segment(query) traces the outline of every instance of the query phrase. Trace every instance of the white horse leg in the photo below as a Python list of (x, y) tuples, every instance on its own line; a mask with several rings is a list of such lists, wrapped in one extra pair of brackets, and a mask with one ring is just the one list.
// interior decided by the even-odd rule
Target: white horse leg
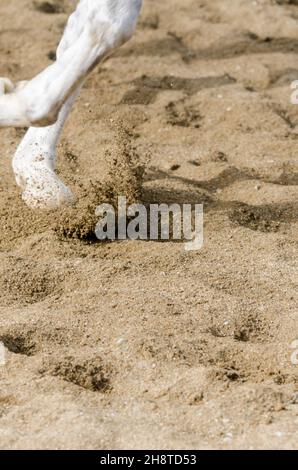
[(84, 80), (90, 71), (106, 56), (113, 50), (127, 41), (133, 34), (141, 6), (143, 0), (81, 0), (75, 12), (70, 18), (64, 35), (68, 46), (57, 58), (56, 62), (22, 86), (12, 89), (12, 84), (5, 79), (0, 79), (0, 87), (2, 91), (0, 98), (0, 126), (22, 127), (27, 126), (44, 126), (52, 124), (57, 120), (61, 107)]
[[(55, 167), (56, 147), (66, 119), (85, 78), (102, 57), (125, 41), (132, 35), (141, 5), (142, 0), (81, 0), (76, 11), (70, 18), (57, 52), (57, 62), (29, 82), (20, 84), (16, 87), (7, 79), (0, 79), (0, 111), (0, 125), (26, 125), (31, 122), (36, 127), (31, 127), (17, 150), (13, 162), (17, 183), (23, 188), (23, 199), (32, 208), (54, 209), (63, 204), (70, 204), (74, 199), (68, 188), (59, 180), (54, 171)], [(38, 127), (52, 122), (56, 123), (43, 127)]]
[(62, 205), (68, 205), (74, 203), (74, 197), (71, 192), (57, 176), (55, 173), (56, 153), (56, 148), (66, 120), (71, 110), (79, 90), (69, 98), (60, 111), (57, 122), (53, 125), (41, 128), (31, 127), (27, 132), (17, 150), (13, 159), (13, 168), (17, 184), (23, 189), (22, 197), (26, 204), (31, 208), (50, 209), (55, 209)]

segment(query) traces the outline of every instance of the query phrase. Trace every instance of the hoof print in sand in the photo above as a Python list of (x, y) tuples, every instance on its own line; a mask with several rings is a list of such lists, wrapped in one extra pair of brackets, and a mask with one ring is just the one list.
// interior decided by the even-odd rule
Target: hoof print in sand
[(187, 106), (183, 99), (175, 102), (171, 101), (166, 107), (167, 119), (167, 123), (173, 125), (171, 126), (188, 127), (199, 128), (202, 117), (199, 112), (195, 107), (191, 106)]
[(32, 356), (36, 353), (37, 347), (35, 342), (33, 339), (33, 334), (30, 332), (25, 332), (21, 334), (14, 333), (0, 334), (0, 342), (2, 342), (7, 349), (9, 351), (13, 353), (28, 356)]
[(229, 215), (230, 220), (240, 225), (248, 228), (252, 230), (264, 232), (277, 232), (280, 227), (280, 223), (273, 210), (269, 208), (263, 207), (257, 207), (245, 205), (241, 205), (232, 211)]
[(51, 363), (44, 366), (40, 373), (43, 375), (48, 374), (56, 377), (60, 377), (66, 381), (88, 390), (95, 392), (107, 392), (111, 389), (110, 380), (110, 374), (109, 369), (105, 366), (100, 358), (84, 359), (81, 360), (72, 356), (68, 356), (62, 361)]
[(4, 303), (8, 305), (15, 304), (32, 304), (43, 301), (49, 296), (57, 293), (62, 279), (60, 278), (59, 273), (55, 273), (54, 270), (45, 263), (40, 263), (21, 258), (9, 257), (3, 259), (0, 266), (0, 294)]
[(34, 6), (37, 11), (48, 14), (54, 14), (63, 13), (65, 10), (63, 5), (63, 1), (60, 0), (59, 2), (57, 1), (38, 1), (34, 2)]

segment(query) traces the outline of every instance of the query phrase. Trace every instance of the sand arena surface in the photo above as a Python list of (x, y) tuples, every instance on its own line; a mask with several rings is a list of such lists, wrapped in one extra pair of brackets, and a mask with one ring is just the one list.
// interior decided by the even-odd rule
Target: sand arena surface
[[(266, 0), (146, 0), (135, 38), (100, 66), (87, 81), (65, 129), (59, 149), (58, 173), (81, 199), (72, 213), (44, 213), (30, 211), (22, 202), (11, 170), (11, 157), (25, 130), (0, 129), (1, 154), (0, 179), (0, 339), (7, 348), (6, 366), (0, 366), (0, 448), (5, 449), (41, 448), (120, 449), (298, 448), (298, 366), (291, 363), (291, 344), (298, 339), (297, 257), (298, 185), (298, 107), (290, 104), (291, 82), (298, 77), (298, 2)], [(90, 215), (97, 190), (114, 198), (118, 192), (145, 202), (205, 203), (205, 244), (202, 251), (187, 253), (182, 243), (128, 241), (103, 244), (90, 240)], [(17, 80), (30, 77), (50, 63), (73, 1), (46, 2), (27, 0), (0, 0), (0, 75)], [(141, 164), (146, 167), (141, 193), (135, 167)]]

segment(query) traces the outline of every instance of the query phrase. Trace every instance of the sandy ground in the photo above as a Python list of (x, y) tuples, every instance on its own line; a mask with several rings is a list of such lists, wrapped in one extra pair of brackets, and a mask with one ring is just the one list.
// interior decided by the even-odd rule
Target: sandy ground
[[(2, 449), (133, 449), (298, 448), (298, 366), (291, 363), (291, 344), (298, 339), (297, 281), (298, 163), (298, 107), (290, 104), (290, 82), (298, 77), (298, 6), (296, 1), (251, 0), (146, 0), (135, 38), (96, 70), (87, 81), (59, 145), (59, 174), (77, 193), (91, 181), (96, 187), (110, 171), (108, 160), (124, 149), (137, 153), (147, 165), (141, 196), (148, 202), (205, 203), (205, 243), (202, 251), (187, 253), (182, 243), (133, 241), (104, 243), (61, 237), (60, 214), (34, 212), (24, 207), (11, 170), (11, 157), (25, 130), (1, 129), (0, 204), (0, 339), (6, 346), (6, 366), (0, 366), (0, 445)], [(38, 0), (0, 0), (0, 75), (17, 80), (31, 77), (50, 62), (74, 2), (60, 1), (46, 13)], [(115, 186), (121, 191), (121, 178), (115, 168)], [(130, 129), (117, 137), (121, 121)]]

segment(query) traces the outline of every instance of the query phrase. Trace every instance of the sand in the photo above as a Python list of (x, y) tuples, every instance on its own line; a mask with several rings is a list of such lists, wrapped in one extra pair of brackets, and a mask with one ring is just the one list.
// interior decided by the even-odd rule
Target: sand
[[(298, 339), (297, 257), (298, 191), (298, 107), (291, 104), (291, 82), (298, 78), (298, 6), (293, 1), (205, 0), (146, 0), (135, 38), (91, 74), (68, 122), (58, 150), (58, 173), (79, 197), (78, 205), (68, 213), (33, 212), (23, 204), (11, 170), (11, 158), (25, 130), (0, 129), (1, 154), (0, 181), (0, 337), (6, 348), (6, 366), (0, 366), (0, 449), (298, 449), (298, 368), (291, 345)], [(138, 241), (99, 243), (92, 237), (94, 194), (117, 195), (117, 191), (145, 202), (204, 203), (204, 247), (200, 251), (186, 252), (183, 243)], [(26, 0), (0, 0), (0, 74), (16, 80), (29, 78), (50, 63), (72, 5), (73, 1), (45, 2)]]

